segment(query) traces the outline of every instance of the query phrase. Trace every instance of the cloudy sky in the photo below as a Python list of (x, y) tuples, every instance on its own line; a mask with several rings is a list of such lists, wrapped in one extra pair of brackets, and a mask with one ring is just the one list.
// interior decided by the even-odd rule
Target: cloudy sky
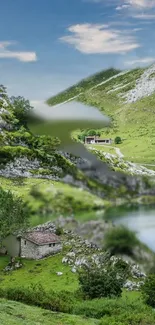
[(140, 65), (147, 65), (152, 63), (155, 59), (155, 0), (25, 0), (6, 0), (1, 2), (0, 13), (0, 83), (8, 87), (8, 91), (10, 95), (22, 95), (34, 102), (46, 99), (76, 82), (81, 79), (103, 69), (114, 66), (118, 68), (127, 69)]

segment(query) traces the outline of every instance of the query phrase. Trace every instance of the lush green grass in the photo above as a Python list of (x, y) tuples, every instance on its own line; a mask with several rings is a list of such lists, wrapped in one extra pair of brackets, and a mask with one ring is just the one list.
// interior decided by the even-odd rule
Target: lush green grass
[[(74, 273), (72, 273), (69, 266), (62, 263), (63, 254), (57, 254), (57, 255), (41, 260), (37, 261), (31, 260), (23, 260), (24, 265), (21, 269), (11, 272), (4, 274), (3, 269), (8, 263), (9, 259), (5, 257), (0, 257), (0, 276), (1, 288), (10, 288), (23, 286), (27, 287), (31, 284), (36, 284), (41, 283), (46, 290), (52, 289), (58, 291), (65, 290), (74, 292), (78, 287), (77, 275)], [(63, 272), (63, 275), (59, 276), (55, 272)]]
[(14, 324), (33, 325), (49, 324), (56, 325), (96, 325), (94, 324), (103, 325), (149, 325), (154, 325), (155, 321), (155, 315), (154, 311), (147, 307), (143, 302), (139, 293), (133, 292), (127, 292), (129, 293), (124, 293), (122, 297), (117, 299), (111, 299), (103, 298), (98, 300), (86, 301), (76, 304), (72, 314), (68, 314), (56, 313), (36, 307), (31, 307), (24, 304), (18, 302), (10, 301), (4, 299), (0, 299), (0, 319), (2, 325), (10, 325)]
[(9, 301), (2, 299), (0, 301), (0, 324), (3, 325), (58, 325), (93, 325), (98, 324), (98, 321), (93, 319), (89, 319), (85, 317), (83, 317), (58, 313), (54, 313), (37, 307), (31, 307), (24, 304), (17, 302)]
[(58, 104), (67, 100), (72, 97), (77, 96), (82, 92), (86, 90), (88, 90), (92, 87), (93, 87), (97, 84), (102, 82), (119, 73), (120, 71), (121, 70), (111, 69), (107, 69), (109, 70), (104, 70), (100, 72), (95, 74), (93, 77), (91, 76), (81, 81), (72, 87), (69, 87), (66, 91), (62, 92), (55, 96), (54, 96), (48, 100), (48, 104), (52, 106)]
[[(69, 296), (75, 293), (71, 307), (70, 314), (53, 313), (49, 311), (34, 307), (31, 307), (15, 302), (0, 299), (0, 319), (2, 325), (10, 325), (14, 324), (33, 325), (46, 324), (59, 325), (80, 324), (93, 325), (97, 324), (102, 325), (107, 325), (111, 324), (116, 325), (155, 325), (155, 313), (148, 307), (142, 301), (140, 292), (129, 292), (123, 291), (122, 297), (114, 299), (102, 298), (103, 299), (87, 300), (83, 301), (81, 297), (77, 297), (77, 292), (78, 286), (77, 275), (72, 273), (67, 266), (62, 265), (61, 261), (62, 255), (58, 255), (47, 259), (39, 261), (25, 261), (25, 265), (24, 268), (13, 272), (8, 275), (4, 275), (2, 271), (0, 272), (1, 290), (11, 288), (17, 289), (29, 287), (32, 283), (33, 285), (41, 283), (46, 292), (53, 289), (57, 294), (66, 290)], [(7, 258), (0, 257), (0, 268), (2, 269), (7, 262)], [(62, 271), (64, 275), (58, 276), (54, 273), (58, 271)], [(20, 295), (15, 297), (20, 300)], [(61, 305), (59, 305), (60, 310), (61, 312)]]
[(88, 145), (85, 147), (89, 148), (91, 147), (98, 150), (108, 153), (112, 154), (117, 155), (115, 149), (112, 147), (116, 145), (115, 144), (111, 145), (97, 145), (91, 144), (93, 145)]

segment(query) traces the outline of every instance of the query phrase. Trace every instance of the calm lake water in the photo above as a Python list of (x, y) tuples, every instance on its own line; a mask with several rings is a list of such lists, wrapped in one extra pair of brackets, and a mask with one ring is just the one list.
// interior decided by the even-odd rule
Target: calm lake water
[(114, 224), (119, 225), (123, 225), (137, 232), (137, 237), (149, 247), (154, 251), (155, 251), (155, 206), (153, 207), (148, 207), (144, 206), (146, 207), (132, 208), (125, 208), (125, 207), (108, 210), (110, 211), (107, 214), (108, 219), (109, 219), (113, 220)]
[[(137, 207), (139, 208), (133, 207), (128, 207), (124, 206), (126, 207), (118, 207), (109, 209), (104, 215), (103, 218), (105, 218), (114, 222), (114, 224), (119, 225), (123, 225), (137, 232), (137, 237), (149, 247), (154, 251), (155, 251), (155, 206), (151, 207)], [(82, 212), (79, 214), (74, 216), (82, 222), (98, 218), (99, 216), (100, 215), (97, 216), (96, 212)], [(31, 222), (31, 226), (35, 226), (39, 224), (44, 223), (50, 220), (50, 217), (34, 216), (33, 215)], [(100, 216), (102, 219), (102, 212)]]

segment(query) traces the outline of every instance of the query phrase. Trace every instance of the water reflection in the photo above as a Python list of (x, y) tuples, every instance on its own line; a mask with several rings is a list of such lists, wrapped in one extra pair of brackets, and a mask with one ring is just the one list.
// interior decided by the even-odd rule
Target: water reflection
[(110, 209), (107, 213), (107, 217), (113, 220), (114, 224), (119, 225), (124, 225), (137, 232), (137, 235), (141, 241), (147, 244), (151, 249), (155, 251), (155, 206), (151, 207), (129, 208), (125, 207), (114, 209), (110, 211)]

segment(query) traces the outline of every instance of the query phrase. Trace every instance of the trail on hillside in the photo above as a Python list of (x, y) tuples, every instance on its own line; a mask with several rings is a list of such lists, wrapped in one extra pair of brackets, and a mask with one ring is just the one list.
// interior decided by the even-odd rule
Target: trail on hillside
[[(120, 148), (112, 146), (109, 147), (114, 149), (116, 153), (119, 157), (120, 158), (122, 159), (124, 156), (120, 150)], [(107, 145), (102, 145), (102, 146), (107, 148), (109, 146)]]

